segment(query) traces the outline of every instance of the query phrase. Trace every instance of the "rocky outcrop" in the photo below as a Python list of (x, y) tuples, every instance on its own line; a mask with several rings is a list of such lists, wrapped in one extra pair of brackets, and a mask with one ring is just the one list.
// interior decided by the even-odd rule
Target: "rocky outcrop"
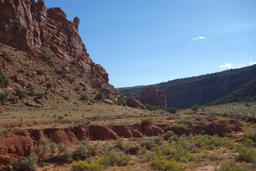
[(139, 99), (142, 103), (152, 105), (154, 106), (167, 107), (167, 95), (162, 92), (156, 87), (148, 87), (150, 88), (146, 88), (140, 95)]
[[(40, 59), (49, 63), (50, 64), (46, 64), (59, 70), (55, 71), (71, 82), (74, 82), (74, 79), (79, 77), (86, 81), (81, 89), (91, 87), (95, 90), (95, 94), (101, 94), (103, 98), (107, 98), (114, 102), (116, 102), (119, 95), (118, 91), (113, 86), (108, 83), (109, 79), (108, 74), (102, 66), (94, 63), (91, 58), (78, 32), (80, 21), (79, 17), (75, 17), (72, 22), (68, 20), (66, 14), (59, 8), (53, 8), (47, 9), (43, 0), (0, 0), (0, 43), (6, 44), (29, 54), (30, 59)], [(14, 81), (24, 87), (28, 86), (31, 82), (26, 82), (26, 80), (21, 80), (16, 74), (13, 78)], [(76, 72), (70, 70), (70, 68), (66, 65), (72, 65), (77, 67)], [(64, 84), (63, 80), (56, 80), (56, 84)], [(25, 103), (29, 106), (35, 106), (31, 103)], [(78, 73), (81, 75), (74, 76), (74, 73)], [(54, 63), (52, 58), (57, 58)], [(60, 60), (63, 61), (60, 65)], [(73, 75), (69, 74), (72, 72)]]
[(145, 109), (145, 106), (138, 100), (132, 97), (127, 100), (127, 104), (129, 107), (138, 108)]

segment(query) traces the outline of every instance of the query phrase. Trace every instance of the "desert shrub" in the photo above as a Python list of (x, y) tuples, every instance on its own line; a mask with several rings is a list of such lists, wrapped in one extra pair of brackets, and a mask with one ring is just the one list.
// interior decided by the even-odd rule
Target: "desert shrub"
[(63, 99), (67, 101), (69, 101), (70, 98), (67, 96), (63, 96)]
[(8, 95), (5, 93), (0, 93), (0, 104), (5, 104), (7, 100)]
[(163, 144), (165, 145), (158, 146), (153, 149), (153, 154), (156, 156), (162, 156), (169, 160), (172, 160), (184, 162), (191, 161), (192, 159), (193, 158), (189, 155), (188, 150), (181, 145), (179, 144)]
[(199, 106), (195, 104), (195, 105), (192, 106), (191, 109), (193, 112), (198, 112), (199, 108)]
[(129, 156), (124, 154), (124, 153), (116, 151), (117, 150), (111, 150), (107, 149), (104, 153), (104, 155), (98, 160), (100, 164), (106, 167), (115, 166), (123, 166), (127, 165), (130, 159), (130, 157)]
[(173, 131), (169, 131), (163, 134), (163, 136), (164, 140), (169, 141), (177, 140), (179, 138)]
[(243, 147), (239, 147), (237, 151), (238, 152), (238, 156), (237, 156), (236, 160), (241, 161), (247, 162), (250, 163), (254, 163), (256, 160), (254, 151), (251, 149), (250, 149)]
[(72, 171), (101, 171), (103, 168), (103, 166), (97, 162), (81, 161), (73, 161), (72, 164)]
[(58, 120), (63, 120), (64, 118), (64, 116), (60, 116), (62, 115), (58, 116)]
[(247, 171), (241, 167), (234, 162), (226, 162), (228, 163), (221, 164), (220, 169), (219, 167), (218, 171)]
[(152, 125), (153, 121), (152, 122), (151, 118), (146, 118), (142, 119), (140, 124), (143, 125)]
[(204, 135), (201, 135), (193, 137), (193, 142), (195, 143), (196, 147), (200, 148), (204, 148), (210, 150), (210, 149), (214, 149), (216, 147), (221, 147), (234, 148), (235, 146), (235, 145), (234, 141), (229, 138), (225, 137), (214, 136)]
[(151, 162), (151, 167), (154, 169), (164, 171), (184, 171), (184, 168), (177, 163), (177, 162), (173, 160), (169, 160), (165, 158), (166, 157), (160, 155), (154, 154)]
[(8, 53), (2, 52), (1, 57), (2, 58), (8, 63), (12, 63), (13, 61), (11, 57), (9, 56), (11, 55), (6, 54)]
[(98, 101), (102, 100), (103, 98), (103, 96), (102, 95), (98, 93), (95, 97), (94, 99)]
[(9, 82), (6, 76), (0, 71), (0, 86), (6, 86), (10, 83)]
[(38, 156), (34, 153), (31, 154), (26, 158), (20, 161), (20, 162), (17, 166), (16, 170), (19, 171), (35, 171), (37, 167), (38, 163)]
[(141, 144), (141, 146), (147, 149), (148, 150), (150, 150), (159, 145), (163, 144), (164, 140), (162, 137), (156, 137), (152, 138), (148, 138), (144, 140)]
[(169, 107), (171, 108), (168, 108), (165, 110), (171, 114), (173, 114), (177, 113), (177, 109), (173, 107)]
[(183, 119), (177, 122), (177, 123), (182, 125), (185, 126), (189, 126), (193, 124), (194, 120), (192, 119)]
[(89, 158), (93, 156), (95, 156), (97, 147), (97, 143), (96, 145), (89, 145), (87, 141), (82, 141), (75, 151), (73, 153), (73, 158), (77, 160), (84, 160)]
[(19, 97), (19, 99), (22, 99), (26, 97), (26, 93), (23, 91), (19, 89), (15, 90), (15, 95)]
[(250, 131), (246, 133), (245, 132), (245, 137), (250, 139), (254, 141), (255, 143), (256, 141), (256, 131)]
[(38, 145), (36, 149), (34, 151), (35, 153), (39, 158), (40, 159), (39, 162), (48, 161), (54, 161), (58, 162), (65, 161), (70, 161), (71, 159), (71, 155), (68, 151), (66, 146), (63, 144), (57, 144), (48, 140)]
[(83, 101), (88, 101), (88, 97), (84, 94), (80, 96), (80, 100)]
[(10, 134), (10, 130), (6, 128), (0, 128), (0, 137), (5, 137), (9, 135)]

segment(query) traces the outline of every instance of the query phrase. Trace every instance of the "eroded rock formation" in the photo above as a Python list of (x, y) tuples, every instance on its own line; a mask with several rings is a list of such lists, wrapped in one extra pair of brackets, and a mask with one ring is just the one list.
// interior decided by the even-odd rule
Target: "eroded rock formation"
[[(79, 35), (78, 29), (79, 27), (80, 20), (77, 16), (71, 21), (68, 20), (66, 14), (59, 8), (53, 8), (47, 9), (43, 0), (0, 0), (0, 42), (13, 47), (19, 50), (24, 51), (32, 57), (30, 58), (40, 58), (45, 61), (50, 59), (44, 57), (53, 54), (54, 58), (57, 58), (63, 61), (62, 66), (69, 64), (74, 64), (80, 73), (86, 75), (85, 81), (90, 82), (95, 92), (94, 94), (100, 93), (104, 98), (110, 99), (115, 102), (117, 101), (118, 93), (116, 89), (108, 83), (109, 79), (108, 74), (102, 66), (94, 63), (88, 53), (86, 48)], [(67, 74), (71, 72), (69, 67), (65, 67), (60, 71), (58, 73), (62, 72), (65, 77), (69, 77), (69, 80), (72, 84), (72, 81), (76, 77), (73, 70), (73, 76)], [(59, 68), (61, 65), (57, 66), (56, 61), (52, 67)], [(62, 80), (57, 80), (60, 85)], [(37, 53), (42, 52), (44, 53)]]

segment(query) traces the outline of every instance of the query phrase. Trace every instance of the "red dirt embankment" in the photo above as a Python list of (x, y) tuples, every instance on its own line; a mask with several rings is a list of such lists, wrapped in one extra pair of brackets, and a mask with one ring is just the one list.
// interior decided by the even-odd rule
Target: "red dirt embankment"
[(35, 146), (36, 146), (45, 140), (48, 139), (56, 143), (62, 143), (68, 146), (78, 145), (77, 144), (84, 139), (93, 141), (98, 140), (115, 140), (119, 138), (142, 138), (146, 136), (156, 136), (172, 130), (175, 134), (180, 135), (184, 134), (187, 135), (205, 134), (214, 135), (218, 135), (222, 136), (231, 134), (233, 132), (241, 131), (242, 125), (237, 121), (232, 120), (228, 122), (223, 122), (214, 120), (216, 121), (200, 123), (191, 126), (185, 127), (172, 126), (165, 124), (141, 124), (130, 126), (119, 125), (109, 126), (90, 125), (88, 126), (80, 126), (65, 128), (55, 128), (37, 129), (17, 130), (13, 131), (6, 137), (0, 137), (0, 165), (4, 165), (18, 160), (24, 156), (28, 156), (33, 150)]

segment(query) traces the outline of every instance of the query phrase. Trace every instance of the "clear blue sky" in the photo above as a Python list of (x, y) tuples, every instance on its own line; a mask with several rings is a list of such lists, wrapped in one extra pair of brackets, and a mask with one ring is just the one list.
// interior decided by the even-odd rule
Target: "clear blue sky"
[(110, 82), (117, 87), (121, 87), (150, 84), (171, 80), (177, 78), (194, 76), (223, 70), (248, 65), (256, 62), (256, 0), (64, 0), (45, 0), (48, 7), (59, 6), (67, 13), (69, 19), (73, 19), (74, 16), (79, 16), (81, 22), (79, 29), (81, 35), (93, 60), (106, 68), (110, 76)]

